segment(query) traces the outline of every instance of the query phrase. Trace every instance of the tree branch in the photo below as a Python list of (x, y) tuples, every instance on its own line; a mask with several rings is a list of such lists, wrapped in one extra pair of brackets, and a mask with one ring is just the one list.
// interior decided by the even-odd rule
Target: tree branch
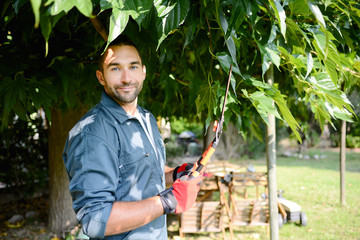
[(90, 20), (98, 33), (99, 33), (104, 40), (107, 41), (108, 37), (108, 34), (106, 30), (100, 21), (97, 17), (97, 16), (94, 11), (92, 17), (90, 17)]

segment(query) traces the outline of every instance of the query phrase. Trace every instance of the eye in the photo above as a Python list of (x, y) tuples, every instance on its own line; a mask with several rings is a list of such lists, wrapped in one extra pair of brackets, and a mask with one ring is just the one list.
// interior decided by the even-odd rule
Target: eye
[(137, 65), (133, 65), (129, 68), (132, 70), (135, 70), (139, 68)]
[(111, 71), (118, 71), (121, 70), (117, 67), (113, 67), (112, 66)]

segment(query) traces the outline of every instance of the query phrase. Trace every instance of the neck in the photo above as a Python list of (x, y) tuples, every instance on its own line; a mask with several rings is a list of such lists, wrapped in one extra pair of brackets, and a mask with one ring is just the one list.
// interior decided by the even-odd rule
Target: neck
[(118, 102), (121, 107), (125, 110), (125, 112), (132, 116), (134, 116), (137, 110), (137, 98), (134, 102), (130, 103), (120, 103)]

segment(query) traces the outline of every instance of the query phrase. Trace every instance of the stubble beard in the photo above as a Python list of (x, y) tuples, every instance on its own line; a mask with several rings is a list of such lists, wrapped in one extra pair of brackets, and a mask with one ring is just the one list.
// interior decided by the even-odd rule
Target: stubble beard
[[(112, 87), (106, 86), (107, 90), (106, 92), (116, 101), (120, 104), (129, 104), (134, 102), (140, 93), (142, 89), (143, 84), (142, 83), (138, 83), (139, 84), (116, 85)], [(116, 89), (123, 87), (125, 86), (126, 87), (130, 86), (134, 86), (136, 87), (135, 92), (125, 93), (119, 93)]]

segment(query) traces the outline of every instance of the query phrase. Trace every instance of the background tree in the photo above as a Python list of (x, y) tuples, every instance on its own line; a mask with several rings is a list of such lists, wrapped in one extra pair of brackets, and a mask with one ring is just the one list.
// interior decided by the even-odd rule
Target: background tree
[[(59, 183), (65, 178), (60, 151), (70, 126), (63, 127), (63, 123), (75, 122), (83, 111), (98, 101), (101, 90), (95, 78), (96, 56), (104, 41), (96, 31), (89, 19), (96, 16), (108, 31), (108, 41), (114, 40), (121, 33), (129, 35), (140, 47), (148, 71), (147, 78), (139, 103), (157, 116), (182, 116), (204, 122), (206, 126), (218, 116), (230, 64), (234, 65), (231, 92), (226, 106), (225, 123), (234, 122), (243, 136), (250, 135), (259, 137), (263, 135), (258, 124), (262, 121), (268, 123), (267, 114), (273, 114), (291, 128), (297, 139), (301, 141), (297, 116), (293, 103), (298, 104), (311, 111), (320, 127), (332, 122), (332, 117), (349, 121), (354, 113), (350, 102), (340, 87), (340, 75), (349, 74), (357, 80), (360, 67), (357, 51), (360, 43), (358, 34), (360, 17), (359, 4), (355, 1), (309, 1), (305, 0), (289, 1), (222, 1), (200, 0), (158, 1), (142, 0), (124, 1), (110, 0), (78, 1), (6, 0), (1, 3), (1, 77), (0, 88), (1, 126), (5, 129), (16, 115), (25, 120), (34, 112), (41, 108), (45, 111), (50, 126), (49, 153), (51, 200), (49, 224), (54, 232), (66, 228), (66, 221), (74, 220), (70, 210), (60, 203), (68, 202), (68, 193)], [(271, 63), (276, 67), (274, 85), (267, 84), (262, 80)]]

